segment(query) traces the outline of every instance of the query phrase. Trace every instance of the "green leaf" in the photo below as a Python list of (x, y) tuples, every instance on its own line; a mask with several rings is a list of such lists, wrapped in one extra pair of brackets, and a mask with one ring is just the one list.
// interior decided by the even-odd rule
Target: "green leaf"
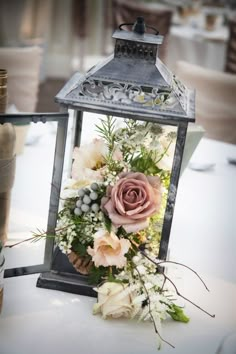
[(178, 306), (174, 304), (173, 303), (170, 307), (170, 310), (166, 312), (172, 317), (173, 320), (182, 322), (187, 323), (189, 322), (190, 318), (185, 315), (183, 309)]
[(88, 283), (91, 284), (96, 285), (100, 283), (107, 274), (109, 269), (101, 266), (100, 267), (96, 267), (93, 265), (90, 270), (90, 272), (88, 276)]
[(72, 242), (72, 248), (74, 252), (78, 254), (78, 255), (82, 257), (86, 255), (87, 255), (87, 247), (84, 245), (80, 243), (77, 243), (77, 240), (76, 242)]
[(106, 142), (110, 153), (113, 151), (114, 145), (114, 135), (116, 119), (111, 116), (107, 116), (106, 119), (100, 119), (100, 125), (95, 125), (96, 128), (98, 133)]
[(110, 233), (111, 232), (112, 224), (112, 223), (109, 217), (105, 215), (104, 216), (104, 223), (106, 230)]
[(142, 151), (142, 153), (131, 161), (131, 166), (133, 170), (147, 174), (151, 175), (155, 175), (159, 173), (161, 170), (157, 167), (156, 163), (150, 153), (148, 154), (144, 152), (146, 151)]
[(112, 275), (114, 274), (109, 274), (108, 277), (107, 281), (110, 282), (112, 282), (121, 284), (128, 283), (128, 280), (121, 280), (117, 279)]

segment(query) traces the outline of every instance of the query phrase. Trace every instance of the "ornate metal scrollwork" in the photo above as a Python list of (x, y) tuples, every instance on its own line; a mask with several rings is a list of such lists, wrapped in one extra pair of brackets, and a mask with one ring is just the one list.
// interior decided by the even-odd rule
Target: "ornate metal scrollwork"
[(115, 103), (130, 104), (135, 104), (139, 106), (155, 107), (158, 106), (163, 109), (167, 109), (174, 108), (177, 103), (175, 95), (170, 91), (165, 90), (158, 88), (145, 88), (141, 86), (124, 83), (119, 83), (103, 82), (96, 80), (90, 80), (88, 79), (81, 84), (79, 95), (82, 96), (89, 97), (93, 99), (97, 99)]

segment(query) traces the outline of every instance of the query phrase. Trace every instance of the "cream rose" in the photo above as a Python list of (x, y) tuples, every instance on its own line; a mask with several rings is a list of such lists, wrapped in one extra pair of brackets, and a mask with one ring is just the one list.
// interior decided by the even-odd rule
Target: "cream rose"
[(94, 305), (93, 312), (94, 314), (101, 313), (104, 319), (111, 317), (112, 318), (118, 318), (122, 317), (129, 318), (131, 317), (132, 311), (131, 298), (129, 294), (121, 297), (120, 295), (128, 285), (121, 284), (112, 282), (107, 282), (98, 288), (95, 288), (98, 294), (98, 302)]
[(80, 180), (87, 179), (91, 181), (96, 180), (101, 180), (102, 178), (100, 171), (105, 162), (104, 158), (108, 152), (107, 147), (105, 143), (102, 139), (94, 139), (91, 144), (84, 145), (80, 147), (75, 147), (72, 158), (74, 159), (72, 166), (72, 178), (76, 180)]
[(92, 256), (92, 259), (96, 267), (103, 266), (105, 267), (110, 266), (115, 266), (119, 268), (123, 268), (126, 264), (127, 260), (125, 256), (124, 256), (128, 251), (131, 245), (129, 240), (125, 239), (120, 239), (116, 236), (114, 232), (109, 232), (105, 230), (101, 229), (94, 234), (94, 248), (88, 247), (87, 253)]
[(136, 172), (130, 172), (128, 173), (121, 174), (120, 178), (114, 187), (108, 188), (108, 196), (102, 200), (102, 208), (107, 213), (113, 224), (117, 227), (122, 226), (128, 232), (136, 232), (145, 228), (148, 227), (149, 222), (148, 218), (158, 212), (161, 202), (161, 184), (158, 176), (146, 176), (142, 173)]

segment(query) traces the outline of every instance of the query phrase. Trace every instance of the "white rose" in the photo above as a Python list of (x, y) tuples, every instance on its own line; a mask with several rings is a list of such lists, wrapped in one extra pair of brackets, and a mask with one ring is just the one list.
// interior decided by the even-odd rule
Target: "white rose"
[(95, 289), (98, 294), (98, 302), (94, 306), (93, 310), (93, 314), (101, 313), (104, 319), (109, 317), (114, 318), (118, 318), (123, 317), (130, 318), (132, 311), (131, 299), (130, 294), (125, 295), (121, 297), (121, 293), (126, 289), (128, 285), (112, 282), (106, 282), (100, 287)]

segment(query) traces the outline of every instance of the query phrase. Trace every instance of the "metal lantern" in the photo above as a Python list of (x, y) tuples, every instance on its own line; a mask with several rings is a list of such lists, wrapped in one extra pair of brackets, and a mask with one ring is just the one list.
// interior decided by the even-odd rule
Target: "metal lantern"
[[(184, 148), (188, 122), (194, 122), (194, 92), (186, 88), (165, 66), (158, 58), (158, 47), (164, 39), (156, 30), (154, 34), (145, 33), (146, 26), (143, 19), (139, 17), (133, 26), (131, 31), (122, 30), (122, 24), (112, 37), (116, 39), (114, 54), (100, 64), (96, 65), (85, 74), (75, 73), (73, 77), (69, 80), (56, 97), (56, 101), (65, 108), (73, 109), (75, 113), (76, 126), (75, 145), (79, 145), (82, 126), (82, 116), (84, 111), (150, 122), (155, 122), (167, 125), (173, 125), (177, 127), (177, 136), (167, 201), (161, 238), (159, 255), (160, 259), (166, 259), (174, 207)], [(87, 282), (86, 277), (78, 274), (69, 262), (67, 257), (56, 247), (54, 254), (50, 272), (41, 274), (38, 280), (37, 286), (94, 296), (96, 295)], [(158, 98), (165, 93), (170, 99), (170, 105), (160, 105)]]
[[(176, 196), (188, 124), (190, 122), (194, 122), (194, 92), (186, 88), (166, 67), (158, 58), (158, 48), (163, 39), (154, 28), (154, 34), (145, 33), (146, 26), (142, 17), (139, 17), (133, 25), (131, 31), (123, 30), (123, 24), (114, 32), (115, 46), (114, 54), (100, 64), (96, 65), (85, 74), (75, 73), (73, 77), (69, 80), (56, 97), (56, 101), (60, 104), (63, 111), (70, 109), (74, 110), (74, 146), (80, 144), (80, 139), (83, 126), (83, 112), (89, 112), (136, 120), (175, 126), (177, 130), (175, 149), (161, 237), (159, 254), (159, 258), (166, 259)], [(95, 296), (97, 295), (87, 281), (87, 277), (78, 273), (69, 261), (67, 256), (63, 254), (50, 238), (46, 241), (45, 260), (45, 265), (37, 282), (38, 287), (60, 290), (84, 295)], [(50, 233), (56, 228), (56, 214), (58, 210), (59, 197), (57, 196), (50, 205), (48, 224)], [(160, 98), (164, 96), (168, 97), (169, 104), (161, 104)], [(61, 170), (59, 174), (55, 164), (55, 172), (57, 176), (57, 180), (61, 178)], [(63, 154), (64, 145), (59, 147)], [(58, 187), (61, 182), (57, 181)]]

